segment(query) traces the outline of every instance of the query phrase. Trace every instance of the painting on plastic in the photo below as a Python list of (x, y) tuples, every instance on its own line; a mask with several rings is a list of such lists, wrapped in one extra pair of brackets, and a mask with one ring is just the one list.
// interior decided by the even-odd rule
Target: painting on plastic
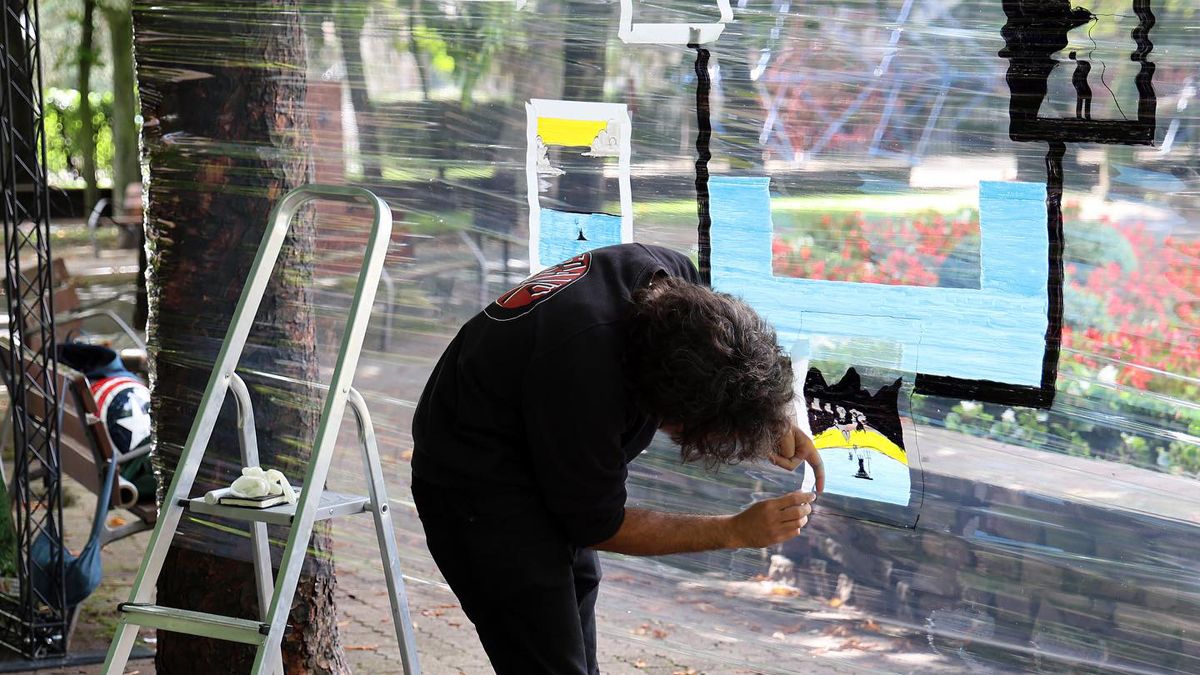
[(1051, 282), (1047, 260), (1051, 244), (1046, 225), (1046, 188), (1042, 184), (1015, 182), (986, 182), (979, 185), (980, 235), (980, 287), (976, 289), (903, 286), (784, 277), (775, 274), (771, 254), (772, 232), (770, 181), (767, 177), (718, 178), (709, 181), (709, 196), (713, 217), (711, 261), (714, 287), (741, 295), (773, 322), (781, 335), (794, 340), (805, 335), (834, 334), (893, 341), (921, 349), (921, 374), (971, 383), (977, 399), (1034, 403), (1042, 385), (1049, 321), (1046, 304)]
[(826, 512), (873, 520), (903, 527), (915, 526), (923, 496), (923, 479), (914, 425), (909, 412), (917, 348), (885, 340), (823, 335), (800, 338), (791, 350), (797, 379), (796, 394), (797, 422), (819, 451), (826, 471), (826, 490), (821, 503)]
[(733, 13), (729, 0), (718, 0), (714, 3), (698, 2), (690, 14), (694, 16), (703, 16), (708, 21), (688, 21), (680, 19), (693, 17), (673, 17), (674, 21), (647, 22), (640, 16), (655, 3), (645, 3), (638, 0), (620, 0), (620, 21), (618, 35), (623, 42), (629, 44), (703, 44), (716, 41), (724, 30), (725, 24), (733, 20)]
[[(1101, 17), (1082, 5), (1073, 5), (1067, 0), (1050, 0), (1039, 3), (1005, 0), (1003, 7), (1008, 20), (1001, 32), (1006, 44), (998, 54), (1009, 61), (1006, 78), (1010, 91), (1010, 138), (1015, 141), (1045, 141), (1059, 143), (1085, 142), (1140, 145), (1152, 143), (1155, 135), (1157, 99), (1153, 87), (1155, 64), (1147, 58), (1154, 47), (1149, 35), (1156, 21), (1150, 0), (1132, 0), (1129, 13), (1138, 19), (1130, 32), (1128, 61), (1138, 65), (1133, 84), (1137, 93), (1136, 110), (1131, 111), (1132, 119), (1121, 108), (1112, 87), (1104, 80), (1105, 64), (1093, 75), (1093, 66), (1087, 54), (1067, 50), (1072, 33), (1086, 31), (1081, 42), (1094, 41), (1090, 36), (1093, 26), (1102, 20), (1114, 20), (1112, 15)], [(1075, 96), (1074, 115), (1055, 115), (1045, 110), (1050, 78), (1054, 71), (1068, 69)], [(1116, 104), (1116, 117), (1109, 119), (1093, 117), (1092, 108), (1099, 92), (1109, 95)], [(1055, 58), (1056, 54), (1067, 56), (1065, 61)]]
[[(632, 200), (630, 184), (630, 120), (626, 105), (620, 104), (534, 99), (527, 104), (527, 132), (526, 185), (529, 208), (529, 256), (531, 272), (535, 273), (548, 266), (600, 247), (632, 241)], [(606, 162), (611, 158), (616, 160), (619, 214), (574, 212), (561, 207), (555, 208), (544, 205), (540, 196), (551, 188), (551, 180), (564, 175), (567, 171), (553, 164), (550, 157), (551, 147)]]

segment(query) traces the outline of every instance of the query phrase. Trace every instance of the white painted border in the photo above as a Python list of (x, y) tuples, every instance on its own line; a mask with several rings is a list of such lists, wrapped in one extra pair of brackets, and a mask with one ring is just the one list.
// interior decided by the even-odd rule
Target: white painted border
[(527, 196), (529, 211), (529, 262), (531, 275), (545, 268), (539, 258), (538, 243), (540, 232), (540, 206), (537, 169), (537, 121), (541, 117), (576, 120), (615, 122), (619, 128), (618, 167), (618, 178), (622, 242), (631, 242), (633, 238), (633, 212), (630, 176), (631, 160), (631, 121), (626, 104), (538, 99), (532, 99), (526, 104), (527, 118), (527, 149), (526, 162)]
[(691, 43), (705, 44), (715, 42), (723, 31), (726, 23), (733, 21), (733, 13), (729, 0), (715, 0), (720, 14), (720, 22), (691, 24), (685, 23), (633, 23), (633, 0), (620, 0), (619, 38), (626, 44), (661, 44), (684, 45)]

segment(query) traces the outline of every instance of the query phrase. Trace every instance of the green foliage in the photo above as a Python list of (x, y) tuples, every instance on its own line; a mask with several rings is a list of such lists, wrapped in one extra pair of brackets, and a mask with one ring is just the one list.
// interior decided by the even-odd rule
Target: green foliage
[(0, 577), (14, 577), (17, 573), (17, 539), (12, 518), (12, 506), (6, 486), (0, 480)]
[(436, 72), (446, 75), (454, 74), (456, 63), (455, 59), (449, 52), (449, 46), (436, 30), (424, 25), (417, 25), (413, 27), (414, 40), (418, 48), (428, 56), (430, 65)]
[(413, 29), (418, 48), (430, 56), (430, 61), (435, 69), (450, 69), (460, 88), (460, 105), (464, 110), (472, 106), (474, 89), (491, 72), (494, 58), (518, 37), (516, 27), (519, 16), (511, 3), (464, 2), (460, 0), (439, 4), (440, 10), (424, 13)]
[(1148, 397), (1145, 392), (1096, 381), (1104, 379), (1103, 374), (1089, 373), (1070, 363), (1059, 377), (1057, 403), (1049, 410), (1009, 407), (965, 401), (954, 404), (948, 412), (938, 408), (938, 398), (917, 396), (913, 400), (914, 415), (918, 420), (970, 435), (992, 439), (1000, 442), (1080, 456), (1097, 458), (1176, 474), (1200, 477), (1200, 410), (1182, 407), (1166, 399)]
[[(83, 162), (82, 151), (80, 104), (81, 98), (78, 91), (70, 89), (51, 89), (45, 98), (44, 119), (46, 139), (46, 162), (51, 184), (61, 187), (82, 187), (84, 183), (81, 173)], [(102, 187), (111, 185), (111, 169), (114, 152), (111, 129), (113, 96), (111, 92), (92, 92), (89, 96), (96, 135), (95, 140), (98, 181)]]
[(1064, 240), (1066, 244), (1064, 252), (1064, 262), (1073, 262), (1088, 266), (1102, 266), (1114, 262), (1127, 271), (1137, 270), (1138, 264), (1137, 256), (1129, 240), (1113, 225), (1106, 223), (1086, 222), (1073, 218), (1064, 223)]

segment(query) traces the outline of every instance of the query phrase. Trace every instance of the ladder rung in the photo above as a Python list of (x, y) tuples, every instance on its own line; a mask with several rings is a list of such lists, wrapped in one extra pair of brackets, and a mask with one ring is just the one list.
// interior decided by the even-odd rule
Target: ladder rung
[[(260, 522), (284, 526), (290, 526), (296, 512), (297, 505), (282, 504), (264, 509), (207, 504), (202, 497), (183, 501), (182, 505), (192, 513), (217, 516), (238, 520)], [(370, 508), (370, 499), (364, 496), (338, 493), (325, 490), (321, 495), (318, 504), (315, 520), (319, 521), (341, 516), (362, 513)]]
[(117, 609), (123, 613), (127, 622), (141, 626), (204, 637), (256, 645), (264, 644), (269, 625), (261, 622), (181, 609), (148, 604), (130, 603), (119, 604)]

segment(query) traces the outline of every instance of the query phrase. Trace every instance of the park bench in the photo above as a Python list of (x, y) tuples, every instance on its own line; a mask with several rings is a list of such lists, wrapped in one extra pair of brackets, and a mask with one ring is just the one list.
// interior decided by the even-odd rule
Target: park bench
[[(114, 453), (86, 377), (60, 364), (56, 383), (59, 394), (60, 424), (60, 464), (62, 471), (94, 494), (100, 494), (105, 469)], [(149, 369), (144, 340), (114, 311), (100, 307), (84, 307), (64, 260), (57, 258), (51, 261), (55, 318), (55, 334), (58, 342), (96, 338), (85, 331), (85, 323), (97, 318), (105, 319), (133, 346), (119, 352), (126, 367), (144, 377)], [(127, 510), (135, 516), (133, 520), (112, 528), (106, 526), (103, 536), (104, 543), (153, 527), (157, 509), (151, 504), (131, 504)], [(112, 506), (137, 502), (128, 485), (117, 478), (119, 484), (112, 490)], [(8, 447), (12, 433), (11, 404), (0, 421), (0, 448)], [(0, 346), (0, 371), (4, 371), (4, 382), (11, 381), (7, 369), (12, 362), (11, 351), (6, 338)], [(29, 358), (38, 345), (31, 343), (21, 350), (22, 363), (40, 376), (40, 370)], [(119, 466), (147, 453), (148, 447), (136, 452), (122, 455), (117, 459)], [(44, 402), (34, 393), (34, 400), (27, 402), (30, 412), (44, 410)], [(0, 463), (0, 478), (8, 485), (10, 496), (13, 488)], [(32, 273), (26, 271), (21, 281), (23, 292)], [(30, 475), (31, 480), (40, 475), (41, 468), (34, 468)]]
[[(94, 494), (100, 494), (108, 463), (114, 461), (121, 466), (150, 452), (150, 445), (125, 453), (115, 452), (100, 416), (100, 411), (86, 377), (60, 364), (55, 378), (60, 422), (60, 466), (62, 471)], [(102, 538), (104, 544), (153, 527), (158, 510), (153, 502), (138, 504), (136, 495), (119, 476), (113, 478), (119, 483), (113, 486), (111, 507), (126, 510), (135, 517), (131, 520), (115, 526), (106, 523)], [(45, 399), (31, 388), (26, 393), (26, 405), (30, 414), (41, 416), (47, 408)], [(7, 370), (12, 360), (12, 349), (4, 339), (0, 344), (0, 369), (8, 382), (10, 374)], [(22, 365), (32, 377), (41, 377), (40, 365), (32, 362), (27, 349), (20, 349)], [(30, 480), (40, 476), (44, 468), (31, 468)]]
[[(146, 345), (141, 336), (112, 309), (101, 307), (102, 303), (87, 305), (81, 300), (75, 281), (69, 272), (63, 259), (57, 257), (51, 261), (51, 278), (53, 282), (53, 304), (55, 312), (55, 328), (56, 338), (60, 343), (89, 337), (84, 325), (96, 319), (105, 320), (121, 336), (127, 338), (132, 347), (127, 354), (123, 352), (122, 356), (145, 364)], [(31, 278), (33, 271), (25, 269), (21, 281), (21, 293), (28, 291), (27, 279)], [(9, 317), (1, 315), (3, 323), (0, 332), (6, 330)], [(4, 288), (0, 287), (0, 297), (4, 292)]]

